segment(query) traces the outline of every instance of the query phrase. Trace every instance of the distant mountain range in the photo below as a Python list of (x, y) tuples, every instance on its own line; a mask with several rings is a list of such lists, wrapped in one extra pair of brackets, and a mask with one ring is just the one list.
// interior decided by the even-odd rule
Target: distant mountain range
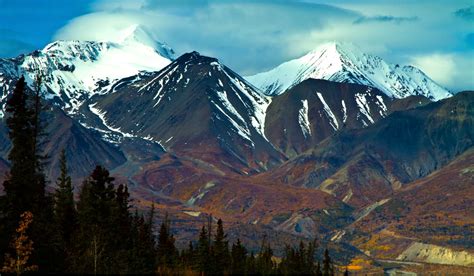
[[(229, 226), (231, 235), (242, 235), (245, 240), (256, 241), (263, 232), (276, 240), (281, 236), (288, 240), (318, 237), (324, 243), (337, 248), (337, 258), (360, 256), (372, 258), (366, 251), (383, 256), (380, 252), (368, 249), (368, 243), (360, 241), (384, 234), (407, 235), (410, 239), (395, 239), (390, 257), (394, 259), (410, 246), (412, 240), (473, 251), (472, 243), (461, 245), (427, 238), (426, 232), (432, 225), (414, 218), (419, 213), (411, 200), (419, 199), (425, 211), (445, 193), (452, 194), (451, 203), (461, 200), (464, 205), (473, 206), (449, 187), (443, 188), (444, 173), (452, 174), (464, 191), (471, 184), (474, 171), (469, 164), (474, 138), (474, 92), (464, 92), (453, 95), (416, 68), (389, 64), (378, 57), (363, 53), (355, 45), (336, 43), (326, 44), (300, 58), (285, 63), (270, 71), (244, 78), (215, 58), (192, 52), (177, 57), (168, 45), (156, 41), (140, 26), (132, 26), (116, 41), (56, 41), (38, 51), (11, 59), (0, 59), (1, 116), (5, 118), (4, 105), (18, 78), (24, 74), (31, 88), (37, 72), (43, 77), (44, 115), (47, 135), (44, 149), (50, 157), (47, 170), (51, 181), (58, 175), (58, 152), (64, 148), (77, 186), (96, 164), (104, 164), (122, 182), (127, 182), (138, 206), (145, 206), (153, 202), (170, 213), (183, 228), (177, 234), (187, 237), (195, 232), (208, 213), (223, 218)], [(456, 214), (456, 221), (445, 225), (447, 231), (470, 228), (474, 217), (450, 205), (445, 215)], [(0, 171), (8, 170), (7, 156), (10, 146), (4, 121), (0, 125)], [(402, 214), (411, 220), (404, 226), (389, 207), (396, 203), (395, 208), (412, 208)], [(390, 229), (366, 228), (361, 222), (377, 227), (380, 220)], [(405, 226), (412, 230), (396, 231)]]

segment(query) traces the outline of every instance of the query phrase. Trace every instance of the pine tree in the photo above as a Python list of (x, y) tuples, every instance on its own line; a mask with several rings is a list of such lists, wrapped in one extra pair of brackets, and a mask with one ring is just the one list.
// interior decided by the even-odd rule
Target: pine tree
[(153, 232), (154, 206), (152, 205), (147, 219), (146, 219), (136, 211), (132, 219), (131, 235), (132, 239), (132, 247), (130, 251), (130, 257), (129, 274), (150, 274), (154, 273), (156, 266), (156, 251), (155, 236)]
[(187, 249), (183, 249), (180, 254), (179, 263), (179, 268), (183, 270), (183, 271), (187, 271), (191, 270), (194, 265), (194, 263), (196, 259), (195, 254), (196, 254), (192, 240), (191, 242), (190, 240)]
[(228, 268), (230, 264), (230, 259), (228, 247), (228, 242), (225, 235), (223, 227), (223, 223), (220, 218), (217, 223), (217, 227), (213, 245), (214, 269), (214, 274), (223, 274)]
[(209, 274), (211, 270), (210, 263), (210, 245), (208, 233), (205, 226), (203, 226), (200, 233), (199, 237), (197, 250), (196, 255), (196, 267), (198, 271), (202, 273)]
[(61, 247), (63, 248), (66, 255), (71, 254), (70, 250), (73, 234), (77, 227), (77, 212), (75, 207), (73, 189), (71, 178), (68, 174), (67, 164), (65, 150), (62, 150), (60, 157), (60, 175), (57, 180), (57, 188), (54, 194), (55, 205), (54, 208), (55, 217), (61, 240)]
[(26, 272), (37, 271), (39, 266), (29, 264), (31, 255), (34, 249), (33, 246), (33, 242), (26, 233), (29, 227), (33, 220), (33, 214), (28, 211), (21, 214), (20, 218), (21, 218), (19, 226), (16, 230), (16, 235), (15, 235), (11, 245), (15, 252), (15, 256), (11, 257), (7, 252), (5, 259), (4, 265), (0, 272), (11, 274), (15, 273), (18, 275), (22, 274)]
[(322, 276), (321, 265), (320, 267), (320, 263), (318, 260), (316, 267), (316, 271), (315, 275), (318, 276)]
[[(9, 237), (13, 232), (18, 221), (20, 214), (26, 211), (31, 211), (36, 218), (30, 227), (30, 237), (35, 243), (36, 249), (31, 258), (40, 268), (42, 272), (54, 272), (57, 267), (58, 253), (56, 240), (57, 236), (56, 227), (51, 227), (51, 219), (53, 215), (53, 201), (45, 192), (46, 179), (43, 170), (42, 162), (45, 158), (40, 155), (39, 138), (42, 131), (40, 121), (41, 106), (40, 101), (40, 87), (41, 83), (39, 77), (36, 88), (35, 98), (31, 99), (27, 91), (26, 80), (22, 76), (18, 81), (13, 92), (7, 101), (6, 110), (6, 122), (9, 129), (9, 136), (12, 146), (8, 156), (11, 165), (4, 184), (5, 195), (3, 201), (1, 213), (3, 214), (2, 229), (1, 237)], [(5, 239), (0, 238), (0, 249), (5, 247)]]
[(317, 275), (317, 269), (314, 263), (314, 257), (316, 245), (316, 241), (311, 243), (307, 245), (301, 241), (299, 245), (298, 249), (296, 249), (287, 245), (285, 249), (285, 255), (284, 257), (279, 265), (279, 269), (280, 273), (292, 275)]
[(246, 274), (249, 275), (254, 275), (258, 273), (257, 268), (256, 260), (255, 256), (253, 252), (251, 252), (251, 253), (247, 260), (246, 261)]
[(273, 251), (270, 246), (271, 245), (267, 244), (265, 239), (264, 237), (261, 247), (260, 252), (256, 258), (256, 268), (258, 273), (262, 275), (269, 275), (274, 273), (275, 271), (275, 264), (273, 260), (272, 259), (273, 255)]
[(111, 206), (111, 212), (109, 222), (110, 226), (114, 227), (108, 231), (108, 248), (109, 252), (113, 252), (110, 257), (110, 263), (115, 264), (111, 270), (112, 273), (124, 273), (128, 271), (128, 260), (129, 254), (128, 250), (132, 247), (131, 226), (132, 218), (129, 210), (130, 206), (130, 195), (128, 191), (128, 187), (126, 185), (120, 184), (115, 191), (115, 198)]
[(84, 183), (80, 193), (80, 197), (77, 206), (80, 229), (76, 253), (75, 273), (111, 273), (114, 264), (109, 262), (112, 260), (111, 241), (114, 237), (115, 227), (112, 223), (112, 213), (116, 203), (115, 199), (114, 180), (106, 169), (98, 165)]
[(323, 260), (323, 264), (322, 275), (325, 276), (330, 276), (334, 275), (334, 270), (331, 258), (330, 258), (328, 249), (325, 249), (324, 254)]
[(7, 101), (6, 109), (7, 115), (7, 125), (9, 129), (9, 135), (12, 145), (8, 158), (11, 164), (10, 171), (4, 183), (4, 188), (9, 206), (14, 218), (18, 218), (21, 213), (31, 210), (37, 210), (36, 208), (40, 207), (41, 200), (44, 195), (44, 183), (37, 180), (36, 175), (37, 171), (36, 164), (37, 163), (33, 134), (34, 136), (34, 124), (33, 122), (34, 114), (32, 110), (28, 105), (28, 96), (26, 93), (26, 83), (24, 77), (20, 77), (11, 96)]
[(232, 245), (231, 254), (231, 274), (236, 275), (241, 275), (245, 274), (246, 270), (247, 251), (245, 247), (240, 243), (242, 242), (238, 239), (237, 238), (237, 242)]
[(177, 250), (174, 244), (175, 240), (173, 236), (170, 232), (170, 222), (167, 213), (161, 225), (158, 238), (157, 253), (158, 265), (162, 267), (169, 268), (175, 267), (177, 259)]

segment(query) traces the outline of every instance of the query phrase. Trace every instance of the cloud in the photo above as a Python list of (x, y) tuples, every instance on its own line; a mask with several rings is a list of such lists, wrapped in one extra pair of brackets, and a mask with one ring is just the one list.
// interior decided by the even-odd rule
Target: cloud
[[(466, 60), (473, 60), (472, 31), (472, 23), (466, 20), (460, 20), (451, 13), (460, 7), (468, 6), (472, 0), (447, 1), (437, 0), (425, 0), (415, 1), (409, 0), (391, 1), (369, 0), (354, 1), (350, 0), (307, 0), (303, 1), (263, 0), (239, 0), (229, 1), (207, 0), (177, 0), (173, 1), (159, 0), (99, 0), (91, 5), (93, 12), (75, 18), (57, 32), (53, 39), (108, 40), (113, 40), (119, 30), (134, 24), (142, 25), (153, 34), (155, 39), (168, 44), (179, 54), (195, 50), (218, 59), (244, 76), (270, 69), (285, 61), (298, 57), (326, 42), (335, 41), (349, 41), (359, 46), (366, 52), (377, 55), (393, 63), (405, 64), (413, 61), (413, 57), (421, 58), (435, 53), (452, 54), (456, 63), (462, 57)], [(442, 80), (443, 84), (454, 90), (459, 87), (455, 82), (445, 80), (442, 75), (432, 78)], [(458, 83), (471, 84), (461, 79), (467, 76), (460, 71), (453, 71), (461, 77), (451, 74), (450, 79), (458, 79)]]
[(366, 17), (368, 16), (363, 16), (357, 19), (352, 23), (355, 24), (360, 24), (377, 22), (386, 23), (392, 23), (399, 24), (403, 22), (411, 22), (419, 20), (420, 19), (416, 16), (408, 17), (399, 17), (387, 15), (381, 15), (377, 16), (372, 16)]
[[(144, 26), (154, 34), (156, 38), (169, 44), (178, 54), (195, 50), (207, 55), (215, 56), (242, 74), (248, 74), (272, 67), (283, 60), (295, 57), (294, 45), (303, 41), (308, 33), (315, 29), (325, 28), (333, 22), (351, 22), (356, 18), (361, 17), (359, 13), (328, 5), (281, 1), (172, 1), (142, 1), (130, 7), (129, 1), (113, 1), (96, 2), (97, 12), (82, 16), (73, 20), (55, 34), (55, 39), (81, 39), (85, 40), (108, 39), (114, 34), (114, 30), (125, 27), (126, 24), (138, 23)], [(325, 41), (320, 40), (304, 50), (309, 51)], [(192, 4), (184, 6), (184, 2)], [(298, 54), (304, 54), (301, 50)]]
[(474, 6), (470, 6), (470, 7), (459, 9), (454, 12), (454, 15), (458, 17), (466, 20), (473, 21), (474, 19)]
[(411, 58), (411, 63), (422, 70), (434, 80), (446, 87), (450, 87), (453, 92), (457, 92), (466, 89), (474, 89), (474, 78), (471, 76), (474, 71), (474, 61), (468, 57), (473, 55), (472, 51), (471, 53), (437, 53), (415, 56)]

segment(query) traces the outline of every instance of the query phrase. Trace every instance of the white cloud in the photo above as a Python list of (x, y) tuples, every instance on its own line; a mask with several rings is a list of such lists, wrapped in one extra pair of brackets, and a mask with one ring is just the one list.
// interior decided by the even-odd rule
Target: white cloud
[(70, 21), (69, 24), (57, 31), (54, 37), (55, 40), (80, 40), (103, 41), (116, 41), (121, 30), (122, 30), (134, 24), (140, 24), (141, 17), (133, 13), (120, 13), (98, 12), (96, 13), (88, 14), (76, 18)]
[(461, 54), (449, 53), (447, 54), (437, 53), (415, 56), (410, 59), (411, 63), (422, 70), (434, 80), (443, 85), (450, 88), (455, 92), (468, 88), (472, 89), (474, 86), (474, 61), (470, 57), (474, 53), (466, 54)]
[[(458, 83), (471, 85), (469, 81), (459, 79), (467, 77), (461, 70), (452, 70), (445, 74), (433, 69), (435, 65), (428, 62), (430, 53), (457, 53), (452, 59), (463, 62), (468, 73), (472, 73), (472, 69), (466, 60), (473, 59), (472, 45), (466, 43), (466, 35), (472, 31), (472, 26), (465, 20), (461, 20), (453, 15), (453, 11), (463, 7), (464, 2), (426, 1), (417, 2), (408, 0), (394, 1), (363, 0), (356, 2), (347, 0), (321, 1), (272, 1), (268, 0), (250, 1), (245, 0), (225, 1), (209, 0), (205, 1), (177, 0), (173, 1), (157, 0), (124, 0), (106, 1), (97, 1), (92, 7), (96, 12), (74, 19), (56, 34), (55, 39), (109, 40), (113, 38), (117, 31), (133, 24), (142, 24), (154, 34), (155, 38), (170, 45), (179, 54), (195, 50), (207, 55), (216, 57), (243, 75), (247, 75), (269, 69), (287, 60), (298, 57), (328, 41), (348, 41), (360, 46), (364, 51), (379, 55), (390, 62), (403, 64), (407, 62), (417, 61), (431, 77), (451, 89), (458, 89)], [(382, 17), (387, 18), (416, 18), (418, 19), (401, 23), (372, 20), (363, 24), (354, 24), (354, 21), (362, 17)], [(450, 66), (447, 54), (440, 54), (445, 67)], [(453, 80), (457, 80), (456, 86), (452, 87)]]
[(433, 79), (442, 84), (447, 84), (452, 81), (456, 66), (455, 64), (453, 55), (449, 54), (432, 54), (428, 55), (418, 56), (412, 58), (412, 64), (417, 67), (421, 69)]

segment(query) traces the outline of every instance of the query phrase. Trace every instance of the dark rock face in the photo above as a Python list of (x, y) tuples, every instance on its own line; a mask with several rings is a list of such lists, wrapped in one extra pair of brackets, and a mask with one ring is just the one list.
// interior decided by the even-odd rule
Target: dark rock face
[[(65, 114), (62, 110), (53, 106), (48, 106), (43, 114), (42, 122), (46, 127), (45, 131), (46, 135), (42, 139), (43, 141), (41, 146), (46, 156), (46, 173), (49, 179), (54, 183), (54, 179), (58, 176), (60, 152), (65, 148), (69, 168), (71, 175), (74, 179), (79, 179), (88, 175), (93, 168), (97, 165), (102, 165), (112, 169), (125, 162), (126, 160), (124, 155), (119, 148), (102, 140), (101, 136), (97, 131), (90, 129), (84, 127)], [(2, 158), (6, 161), (11, 145), (8, 136), (8, 130), (3, 119), (0, 124), (0, 153)]]
[(258, 171), (279, 163), (284, 157), (264, 138), (263, 129), (265, 106), (269, 104), (269, 99), (262, 95), (239, 76), (213, 58), (201, 56), (196, 51), (182, 56), (161, 71), (127, 80), (126, 84), (119, 84), (114, 87), (112, 92), (104, 96), (94, 98), (93, 103), (89, 103), (89, 109), (97, 112), (101, 112), (109, 125), (131, 135), (149, 139), (159, 143), (169, 151), (198, 158), (240, 171), (248, 169)]
[(404, 184), (425, 176), (441, 167), (474, 145), (474, 93), (465, 92), (448, 99), (405, 111), (395, 112), (371, 126), (363, 129), (345, 130), (325, 140), (312, 150), (297, 157), (268, 174), (279, 177), (283, 181), (289, 184), (299, 186), (316, 187), (334, 194), (339, 198), (356, 206), (363, 206), (386, 197), (393, 191), (398, 189)]
[(274, 97), (267, 111), (267, 115), (265, 131), (268, 138), (275, 146), (290, 156), (294, 156), (314, 147), (320, 142), (340, 130), (362, 128), (373, 124), (390, 113), (390, 107), (393, 100), (380, 91), (376, 89), (363, 85), (340, 83), (330, 81), (309, 79), (297, 85), (281, 95)]

